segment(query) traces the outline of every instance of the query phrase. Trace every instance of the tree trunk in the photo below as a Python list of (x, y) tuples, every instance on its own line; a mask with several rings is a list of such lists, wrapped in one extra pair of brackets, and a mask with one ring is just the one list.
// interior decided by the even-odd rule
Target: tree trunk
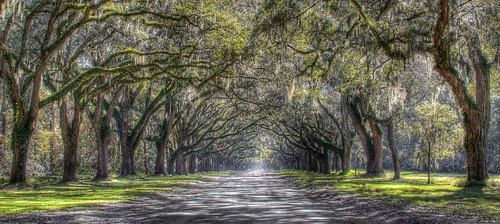
[(3, 137), (4, 136), (8, 133), (6, 131), (7, 127), (7, 122), (5, 113), (6, 107), (6, 101), (7, 103), (5, 92), (8, 91), (4, 89), (2, 97), (2, 101), (0, 113), (0, 133)]
[(193, 174), (197, 172), (197, 155), (196, 153), (192, 153), (189, 158), (189, 163), (188, 170), (190, 174)]
[(340, 171), (341, 167), (340, 169), (340, 157), (339, 155), (335, 153), (334, 155), (335, 163), (335, 168), (336, 172)]
[(93, 116), (88, 112), (89, 117), (92, 121), (95, 129), (97, 148), (98, 153), (97, 170), (96, 176), (93, 180), (105, 180), (109, 179), (109, 168), (108, 164), (109, 158), (109, 154), (108, 147), (111, 134), (111, 124), (112, 114), (118, 101), (120, 97), (122, 92), (123, 86), (120, 86), (112, 99), (110, 104), (105, 115), (104, 115), (103, 111), (104, 107), (104, 94), (97, 96), (97, 101), (95, 110)]
[(57, 138), (56, 113), (56, 109), (55, 104), (51, 104), (51, 111), (50, 128), (49, 126), (52, 135), (50, 141), (50, 151), (51, 153), (49, 157), (49, 173), (53, 175), (56, 173), (57, 167), (57, 163), (56, 161), (59, 154), (58, 149), (57, 142)]
[(348, 119), (349, 115), (346, 106), (347, 108), (347, 97), (343, 95), (342, 98), (341, 112), (342, 116), (342, 131), (344, 132), (344, 136), (342, 139), (342, 143), (344, 154), (343, 153), (342, 164), (342, 171), (343, 173), (347, 173), (350, 171), (351, 167), (351, 142), (352, 144), (351, 136), (349, 128)]
[(329, 172), (330, 168), (327, 164), (328, 164), (328, 157), (325, 158), (324, 155), (320, 155), (316, 157), (318, 162), (319, 173), (323, 174), (327, 174), (327, 169)]
[(165, 174), (165, 165), (166, 153), (166, 149), (165, 145), (161, 142), (157, 142), (155, 143), (157, 151), (155, 163), (155, 175), (161, 175)]
[(188, 174), (185, 157), (183, 152), (179, 152), (177, 155), (176, 162), (176, 170), (175, 174), (180, 175), (186, 175)]
[[(164, 125), (162, 125), (163, 130), (162, 131), (159, 142), (156, 143), (157, 149), (157, 153), (155, 167), (155, 174), (157, 175), (161, 174), (165, 174), (164, 168), (165, 164), (165, 159), (166, 147), (168, 143), (170, 135), (171, 135), (173, 123), (176, 116), (177, 111), (175, 106), (171, 106), (170, 112), (168, 118), (168, 120), (164, 118)], [(165, 110), (167, 110), (167, 106), (165, 106)], [(164, 115), (167, 116), (167, 114)]]
[(10, 183), (13, 184), (18, 183), (22, 183), (26, 182), (26, 178), (27, 158), (29, 142), (32, 134), (32, 128), (30, 127), (34, 124), (29, 124), (33, 122), (22, 120), (15, 123), (12, 133), (12, 141), (11, 146), (13, 150), (13, 154), (11, 174)]
[(173, 175), (175, 174), (175, 160), (168, 159), (167, 170), (168, 174)]
[(440, 0), (438, 15), (433, 36), (435, 69), (444, 79), (448, 84), (461, 111), (463, 120), (465, 134), (464, 141), (464, 146), (467, 158), (467, 181), (481, 182), (488, 179), (487, 165), (486, 160), (486, 147), (485, 147), (490, 119), (490, 76), (489, 67), (482, 53), (479, 39), (476, 32), (468, 41), (469, 54), (476, 77), (476, 97), (475, 102), (469, 93), (458, 71), (449, 64), (449, 44), (445, 37), (448, 30), (449, 22), (449, 0)]
[(122, 163), (121, 172), (120, 176), (125, 177), (125, 176), (132, 175), (132, 165), (131, 150), (128, 144), (128, 141), (124, 140), (126, 141), (122, 141), (121, 145), (122, 159)]
[(144, 142), (143, 147), (143, 154), (144, 166), (144, 170), (145, 174), (148, 174), (149, 172), (149, 168), (147, 158), (147, 151), (146, 142)]
[(63, 177), (62, 182), (70, 182), (77, 181), (77, 158), (78, 152), (81, 121), (81, 115), (80, 117), (81, 110), (77, 99), (74, 100), (75, 104), (73, 110), (73, 118), (70, 125), (68, 115), (67, 104), (65, 100), (62, 100), (61, 104), (60, 113), (60, 118), (61, 134), (63, 139), (64, 147), (64, 163)]
[(393, 180), (397, 180), (400, 179), (400, 167), (398, 154), (396, 146), (394, 140), (394, 130), (393, 123), (394, 122), (390, 121), (387, 126), (388, 130), (388, 140), (390, 148), (393, 164), (394, 169), (394, 173)]
[(372, 153), (368, 156), (373, 158), (367, 161), (369, 161), (367, 167), (367, 173), (372, 173), (376, 174), (379, 173), (383, 173), (382, 160), (382, 132), (379, 126), (379, 125), (372, 121), (369, 121), (369, 123), (371, 131), (373, 143), (373, 149)]
[(431, 170), (431, 147), (429, 143), (428, 144), (427, 161), (427, 173), (428, 179), (427, 184), (430, 184), (431, 182), (430, 172)]
[(132, 100), (129, 95), (127, 90), (125, 90), (123, 96), (123, 100), (125, 105), (122, 110), (122, 114), (121, 119), (117, 120), (117, 124), (119, 128), (120, 134), (119, 133), (120, 138), (120, 142), (122, 155), (122, 163), (121, 172), (120, 176), (124, 177), (125, 176), (132, 175), (132, 151), (130, 143), (129, 130), (129, 108), (132, 104)]
[(348, 103), (348, 110), (354, 127), (361, 141), (362, 145), (365, 150), (367, 157), (367, 174), (377, 174), (383, 172), (382, 165), (382, 134), (380, 129), (378, 125), (371, 121), (369, 121), (371, 136), (363, 123), (363, 119), (359, 110), (356, 105), (352, 103)]
[(96, 178), (95, 176), (94, 180), (105, 180), (109, 179), (108, 154), (109, 154), (107, 145), (107, 141), (99, 138), (97, 140), (97, 148), (98, 154), (97, 169)]
[(311, 154), (309, 151), (306, 151), (305, 160), (305, 164), (307, 172), (308, 171), (313, 171), (312, 167)]

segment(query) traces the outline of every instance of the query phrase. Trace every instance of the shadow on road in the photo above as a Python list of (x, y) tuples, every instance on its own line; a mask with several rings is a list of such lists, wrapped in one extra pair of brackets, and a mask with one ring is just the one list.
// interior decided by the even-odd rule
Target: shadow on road
[(336, 195), (331, 192), (313, 192), (294, 186), (279, 174), (261, 170), (247, 172), (242, 172), (218, 176), (209, 180), (191, 184), (180, 190), (162, 192), (158, 194), (124, 203), (120, 203), (98, 206), (94, 209), (74, 211), (64, 211), (28, 214), (0, 218), (0, 222), (29, 223), (474, 223), (478, 220), (465, 220), (455, 217), (403, 208), (385, 203), (379, 203), (356, 196)]

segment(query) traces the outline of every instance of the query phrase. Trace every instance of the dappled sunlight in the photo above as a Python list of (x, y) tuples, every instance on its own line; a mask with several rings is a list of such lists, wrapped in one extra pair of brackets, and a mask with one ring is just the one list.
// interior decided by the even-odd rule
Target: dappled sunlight
[[(312, 174), (302, 171), (283, 171), (282, 173), (293, 178), (294, 181), (301, 185), (314, 187), (335, 189), (335, 192), (340, 192), (348, 194), (357, 194), (372, 198), (377, 198), (397, 200), (410, 205), (424, 206), (438, 208), (441, 210), (466, 215), (473, 214), (488, 218), (500, 216), (498, 208), (500, 201), (500, 195), (497, 186), (493, 183), (486, 187), (480, 188), (465, 188), (457, 183), (464, 180), (465, 175), (457, 174), (439, 173), (433, 174), (432, 183), (427, 185), (427, 177), (425, 173), (411, 172), (402, 172), (402, 178), (394, 182), (386, 177), (367, 178), (361, 177), (355, 175), (343, 176), (332, 174)], [(498, 179), (499, 175), (491, 175), (491, 181)]]
[[(327, 188), (315, 189), (296, 187), (278, 173), (257, 169), (252, 171), (227, 174), (199, 181), (192, 184), (184, 185), (182, 189), (163, 191), (153, 195), (123, 203), (118, 203), (95, 207), (99, 209), (74, 211), (41, 213), (36, 218), (37, 222), (51, 221), (68, 223), (94, 222), (101, 223), (268, 223), (413, 223), (452, 223), (456, 221), (440, 214), (404, 209), (397, 204), (383, 203), (349, 194), (338, 194)], [(24, 220), (29, 222), (32, 217), (28, 215), (13, 216), (9, 221)], [(367, 186), (352, 184), (353, 189), (359, 186), (359, 190), (368, 190)], [(399, 192), (406, 184), (398, 184), (394, 191)], [(317, 176), (326, 181), (331, 177)]]

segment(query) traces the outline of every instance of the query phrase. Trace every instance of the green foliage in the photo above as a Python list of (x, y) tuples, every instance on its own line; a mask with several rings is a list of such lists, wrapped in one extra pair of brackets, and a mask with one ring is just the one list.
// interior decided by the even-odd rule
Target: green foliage
[(431, 161), (435, 162), (434, 166), (438, 166), (437, 160), (446, 157), (453, 156), (456, 148), (460, 146), (463, 138), (463, 131), (461, 126), (458, 122), (458, 117), (455, 110), (451, 109), (449, 105), (444, 104), (434, 101), (429, 102), (427, 101), (416, 107), (416, 111), (417, 119), (412, 128), (415, 133), (420, 135), (422, 139), (422, 143), (420, 148), (417, 152), (415, 156), (420, 163), (430, 157)]

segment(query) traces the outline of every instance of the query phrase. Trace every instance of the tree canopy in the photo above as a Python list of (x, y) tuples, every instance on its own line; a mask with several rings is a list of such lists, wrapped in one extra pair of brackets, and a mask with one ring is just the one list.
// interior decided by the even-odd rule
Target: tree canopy
[(395, 169), (394, 179), (399, 179), (399, 169), (431, 169), (431, 160), (442, 165), (434, 169), (466, 173), (470, 184), (481, 184), (488, 179), (488, 172), (500, 172), (499, 142), (500, 68), (500, 3), (495, 1), (361, 0), (318, 1), (314, 0), (213, 1), (209, 0), (149, 1), (100, 0), (96, 1), (30, 0), (0, 1), (0, 66), (1, 107), (0, 112), (0, 166), (2, 175), (10, 174), (10, 183), (23, 183), (29, 174), (62, 172), (63, 181), (76, 181), (79, 173), (93, 174), (97, 180), (108, 179), (111, 171), (125, 176), (143, 172), (159, 175), (230, 169), (245, 169), (257, 166), (280, 169), (300, 169), (329, 174), (333, 168), (345, 172), (363, 167), (368, 174), (378, 175), (386, 169)]

